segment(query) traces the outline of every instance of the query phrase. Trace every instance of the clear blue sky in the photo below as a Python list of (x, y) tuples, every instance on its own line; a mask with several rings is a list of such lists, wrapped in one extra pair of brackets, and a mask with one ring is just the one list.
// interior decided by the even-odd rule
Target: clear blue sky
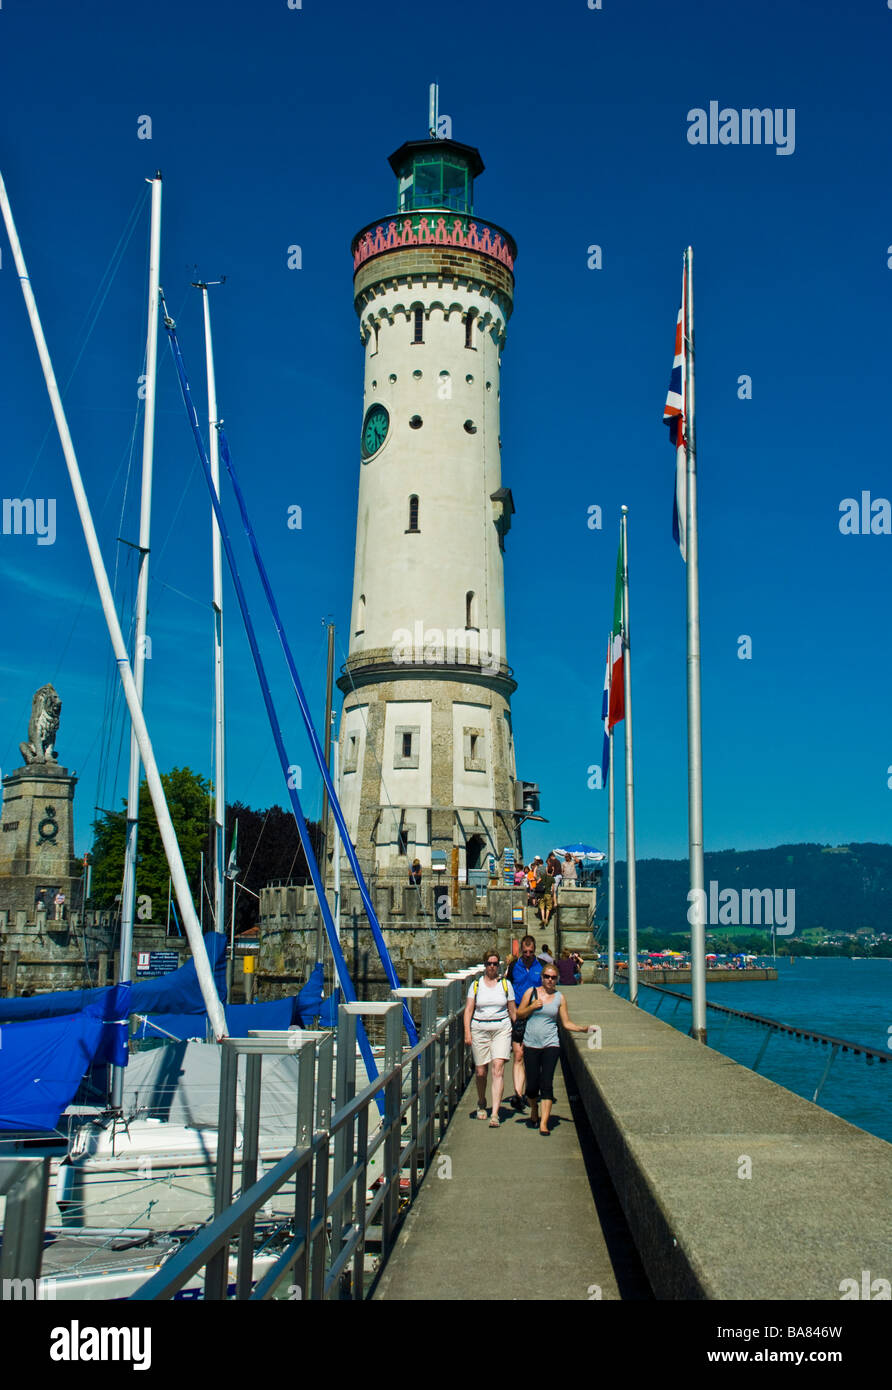
[[(203, 400), (200, 300), (189, 279), (229, 277), (213, 298), (220, 407), (311, 701), (323, 706), (326, 614), (336, 619), (342, 662), (351, 595), (363, 361), (352, 303), (351, 234), (395, 205), (389, 152), (426, 132), (428, 82), (436, 80), (456, 138), (479, 147), (488, 168), (476, 185), (476, 208), (517, 238), (516, 303), (502, 366), (503, 477), (518, 507), (506, 548), (507, 652), (520, 686), (513, 701), (519, 776), (540, 782), (547, 825), (528, 830), (527, 854), (576, 838), (604, 844), (607, 794), (587, 789), (587, 768), (601, 758), (600, 700), (621, 503), (630, 508), (638, 856), (684, 855), (687, 843), (684, 568), (670, 535), (674, 458), (662, 423), (685, 243), (695, 246), (706, 849), (757, 847), (792, 841), (888, 840), (892, 805), (892, 650), (888, 638), (892, 535), (841, 536), (841, 499), (892, 496), (889, 425), (892, 204), (892, 11), (881, 4), (758, 0), (746, 6), (568, 1), (558, 6), (407, 3), (209, 3), (5, 0), (0, 15), (0, 159), (60, 382), (77, 366), (65, 402), (110, 572), (117, 562), (122, 603), (133, 593), (133, 557), (114, 538), (137, 536), (140, 423), (126, 506), (120, 519), (145, 341), (147, 201), (88, 341), (89, 309), (130, 214), (156, 167), (165, 174), (162, 279), (201, 407)], [(78, 772), (77, 851), (87, 848), (94, 803), (115, 808), (126, 789), (119, 700), (108, 718), (109, 645), (5, 234), (0, 279), (0, 462), (3, 495), (57, 498), (56, 544), (1, 534), (0, 763), (17, 767), (34, 689), (51, 679), (63, 698), (60, 759)], [(146, 709), (160, 765), (211, 771), (210, 514), (165, 343), (161, 361)], [(237, 612), (228, 602), (229, 795), (259, 807), (286, 798)], [(688, 110), (719, 106), (795, 109), (795, 150), (688, 143)], [(304, 767), (305, 812), (317, 815), (322, 797), (261, 605), (255, 602), (294, 760)], [(587, 269), (589, 245), (602, 246), (603, 270)], [(288, 246), (302, 246), (303, 269), (287, 269)], [(290, 504), (302, 507), (303, 530), (286, 528)], [(737, 399), (740, 375), (752, 376), (752, 401)], [(737, 659), (740, 635), (752, 637), (753, 660)], [(152, 141), (136, 138), (141, 115), (152, 116)], [(591, 505), (603, 508), (603, 530), (588, 529)]]

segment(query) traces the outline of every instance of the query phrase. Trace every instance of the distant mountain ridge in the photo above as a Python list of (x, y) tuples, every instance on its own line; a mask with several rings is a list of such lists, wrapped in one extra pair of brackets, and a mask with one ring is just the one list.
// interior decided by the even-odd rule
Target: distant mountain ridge
[[(833, 846), (805, 843), (748, 851), (725, 850), (704, 853), (706, 889), (713, 880), (722, 889), (795, 890), (795, 937), (808, 929), (825, 929), (830, 932), (854, 932), (867, 927), (878, 933), (892, 933), (892, 844), (870, 843)], [(642, 859), (637, 861), (638, 930), (688, 931), (688, 860)], [(618, 927), (626, 928), (627, 876), (625, 861), (616, 861), (616, 910)], [(599, 905), (599, 918), (606, 911), (604, 894)]]

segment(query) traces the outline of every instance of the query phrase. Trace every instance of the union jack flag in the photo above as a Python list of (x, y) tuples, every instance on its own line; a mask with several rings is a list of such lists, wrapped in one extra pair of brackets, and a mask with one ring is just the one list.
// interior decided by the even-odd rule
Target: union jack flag
[(686, 447), (687, 443), (687, 417), (685, 355), (687, 284), (687, 265), (685, 261), (681, 305), (678, 313), (675, 340), (675, 352), (669, 389), (664, 409), (663, 422), (669, 427), (670, 439), (676, 450), (676, 484), (673, 508), (673, 536), (680, 549), (682, 557), (686, 562), (687, 471)]

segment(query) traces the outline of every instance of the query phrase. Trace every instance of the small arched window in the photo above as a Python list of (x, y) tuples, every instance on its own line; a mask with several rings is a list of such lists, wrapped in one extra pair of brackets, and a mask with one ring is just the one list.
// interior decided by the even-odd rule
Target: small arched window
[(471, 629), (477, 627), (477, 608), (475, 594), (473, 591), (467, 591), (466, 596), (466, 628)]
[(423, 334), (424, 312), (423, 307), (416, 307), (414, 311), (414, 335), (413, 344), (419, 344), (423, 343)]
[(354, 635), (361, 635), (365, 629), (365, 621), (366, 599), (365, 595), (361, 594), (358, 600), (357, 609), (356, 626)]
[(473, 343), (472, 339), (474, 324), (477, 314), (477, 309), (470, 309), (466, 315), (465, 324), (465, 347), (473, 349)]
[(417, 495), (411, 495), (409, 499), (409, 523), (407, 528), (409, 532), (419, 532), (418, 522), (419, 514), (419, 499)]

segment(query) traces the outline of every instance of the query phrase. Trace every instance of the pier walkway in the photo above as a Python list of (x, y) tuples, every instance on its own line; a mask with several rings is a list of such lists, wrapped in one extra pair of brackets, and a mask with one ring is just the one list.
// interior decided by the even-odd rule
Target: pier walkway
[[(571, 1079), (557, 1068), (551, 1136), (546, 1140), (503, 1100), (499, 1130), (476, 1118), (476, 1084), (473, 1077), (446, 1133), (372, 1296), (379, 1300), (584, 1300), (653, 1299), (651, 1292)], [(579, 1022), (595, 1020), (586, 1013), (593, 990), (568, 991)], [(505, 1094), (512, 1095), (511, 1064), (507, 1062)]]
[[(601, 1048), (591, 1050), (584, 1035), (564, 1035), (565, 1070), (554, 1113), (559, 1122), (547, 1140), (513, 1116), (498, 1131), (472, 1119), (477, 1092), (471, 1084), (445, 1135), (373, 1295), (380, 1299), (554, 1299), (839, 1300), (852, 1281), (865, 1280), (881, 1298), (892, 1268), (888, 1214), (892, 1207), (892, 1146), (692, 1039), (597, 984), (566, 991), (572, 1018), (601, 1027)], [(586, 1153), (589, 1122), (597, 1139), (597, 1159)], [(580, 1124), (576, 1130), (568, 1098), (568, 1086)]]

